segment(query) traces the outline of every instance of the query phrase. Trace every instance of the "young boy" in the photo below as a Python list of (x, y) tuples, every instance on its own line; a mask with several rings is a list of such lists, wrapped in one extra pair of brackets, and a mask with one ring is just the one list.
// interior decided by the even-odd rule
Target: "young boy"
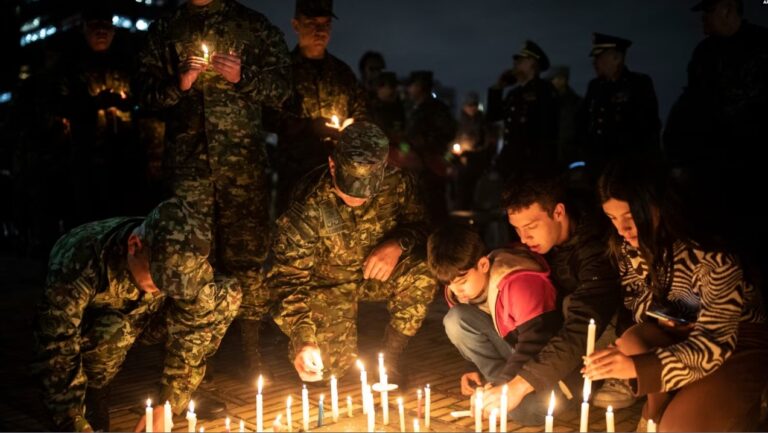
[(543, 258), (523, 247), (496, 249), (485, 255), (485, 246), (478, 233), (466, 226), (448, 225), (434, 232), (428, 239), (428, 266), (437, 279), (444, 285), (446, 298), (451, 308), (444, 318), (444, 324), (448, 337), (465, 359), (473, 363), (480, 372), (464, 373), (461, 379), (461, 390), (464, 395), (472, 395), (475, 387), (486, 382), (497, 386), (506, 383), (516, 376), (523, 364), (537, 355), (540, 350), (560, 328), (562, 318), (556, 307), (556, 291), (549, 278), (549, 269)]

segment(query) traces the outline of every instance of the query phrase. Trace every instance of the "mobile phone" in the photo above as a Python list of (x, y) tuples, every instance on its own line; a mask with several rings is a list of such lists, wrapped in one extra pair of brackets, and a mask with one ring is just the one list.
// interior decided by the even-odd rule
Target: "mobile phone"
[(676, 317), (672, 315), (664, 309), (656, 307), (657, 308), (651, 308), (644, 313), (651, 317), (661, 320), (665, 320), (673, 322), (680, 325), (687, 325), (691, 323), (689, 320), (680, 317)]

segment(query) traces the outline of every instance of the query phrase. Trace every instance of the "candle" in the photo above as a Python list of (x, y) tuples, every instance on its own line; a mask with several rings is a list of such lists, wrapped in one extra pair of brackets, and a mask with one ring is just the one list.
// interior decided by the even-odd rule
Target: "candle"
[(590, 393), (589, 392), (589, 388), (587, 388), (585, 383), (585, 387), (583, 391), (583, 402), (581, 406), (580, 432), (588, 432), (589, 406), (588, 402)]
[(499, 409), (498, 408), (494, 408), (491, 412), (489, 418), (489, 432), (494, 433), (496, 432), (496, 423), (499, 411)]
[(416, 432), (420, 432), (419, 421), (418, 417), (413, 420), (413, 431)]
[(306, 385), (303, 385), (302, 392), (302, 411), (303, 431), (309, 431), (309, 410), (308, 391)]
[(402, 397), (398, 397), (397, 399), (400, 429), (401, 432), (405, 432), (405, 425), (404, 410), (403, 399)]
[(353, 407), (352, 398), (351, 396), (347, 396), (347, 414), (349, 418), (353, 417)]
[(241, 419), (239, 422), (239, 432), (245, 432), (245, 425), (244, 420)]
[(477, 386), (475, 396), (475, 432), (482, 432), (482, 427), (483, 403), (483, 389)]
[(325, 395), (321, 394), (319, 400), (319, 405), (317, 421), (317, 426), (318, 428), (323, 426), (324, 418), (324, 396)]
[(170, 404), (167, 400), (164, 406), (164, 432), (171, 432), (172, 430), (173, 425), (172, 416), (172, 409)]
[(274, 421), (273, 422), (273, 432), (279, 432), (283, 430), (283, 427), (281, 421), (282, 414), (278, 413)]
[(292, 431), (292, 396), (288, 396), (287, 398), (286, 405), (286, 417), (287, 431)]
[(507, 433), (508, 409), (508, 385), (505, 383), (502, 388), (502, 393), (500, 403), (500, 416), (499, 431), (502, 433)]
[(151, 403), (151, 399), (148, 398), (146, 402), (147, 404), (146, 410), (145, 413), (145, 418), (146, 422), (145, 431), (148, 433), (152, 433), (153, 431), (153, 409)]
[(208, 63), (209, 61), (209, 50), (206, 44), (204, 42), (202, 45), (203, 57), (205, 62)]
[[(588, 336), (587, 341), (586, 356), (591, 355), (594, 351), (595, 346), (596, 330), (596, 325), (594, 319), (590, 319), (588, 327)], [(589, 387), (591, 390), (591, 380), (585, 377), (585, 382), (584, 386), (585, 388)]]
[(367, 403), (366, 405), (367, 399), (366, 394), (367, 378), (367, 374), (364, 367), (363, 363), (358, 359), (356, 363), (361, 372), (360, 376), (361, 386), (361, 392), (363, 400), (363, 414), (367, 413)]
[(383, 353), (380, 352), (378, 355), (379, 376), (379, 382), (383, 384), (384, 383), (383, 379), (383, 375), (385, 375), (384, 364), (384, 357)]
[(196, 415), (194, 411), (195, 406), (193, 401), (190, 401), (186, 418), (188, 422), (188, 432), (193, 433), (197, 432), (196, 431), (196, 421), (197, 423)]
[(552, 391), (549, 404), (547, 415), (545, 419), (545, 432), (553, 432), (553, 415), (555, 403), (555, 396), (554, 391)]
[(227, 416), (225, 419), (225, 431), (226, 433), (230, 433), (231, 429), (231, 421), (229, 417)]
[(452, 152), (456, 155), (460, 155), (461, 153), (461, 145), (458, 143), (454, 143), (452, 147)]
[(430, 424), (430, 415), (431, 409), (430, 411), (431, 401), (431, 389), (428, 383), (425, 388), (425, 406), (424, 423), (425, 429), (429, 430)]
[(420, 418), (422, 417), (422, 390), (418, 388), (417, 393), (417, 417)]
[(384, 425), (389, 425), (389, 416), (388, 397), (387, 384), (388, 378), (384, 369), (382, 369), (381, 376), (381, 383), (382, 387), (381, 396), (382, 416), (382, 420)]
[(651, 432), (654, 433), (657, 431), (655, 422), (651, 419), (649, 419), (647, 425), (647, 432)]
[(339, 414), (338, 389), (338, 382), (335, 376), (332, 375), (330, 380), (331, 394), (332, 418), (333, 422), (338, 422)]
[(263, 386), (263, 376), (259, 375), (257, 383), (256, 409), (256, 432), (264, 432), (263, 421), (263, 398), (262, 394)]
[(205, 431), (204, 427), (202, 425), (199, 430), (200, 433), (204, 433)]
[(612, 408), (613, 407), (609, 405), (606, 412), (606, 431), (610, 433), (611, 432), (615, 432), (615, 428), (614, 413)]
[(366, 384), (367, 406), (367, 424), (368, 432), (373, 432), (375, 427), (375, 410), (372, 393), (371, 386)]

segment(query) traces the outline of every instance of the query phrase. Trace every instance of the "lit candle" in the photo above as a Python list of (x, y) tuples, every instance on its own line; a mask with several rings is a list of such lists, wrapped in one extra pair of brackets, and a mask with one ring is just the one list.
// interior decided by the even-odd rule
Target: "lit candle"
[(146, 426), (145, 431), (148, 433), (152, 433), (153, 431), (153, 409), (151, 403), (151, 399), (147, 399), (146, 403), (147, 403), (146, 411), (145, 412)]
[(364, 414), (367, 413), (367, 399), (366, 394), (367, 378), (367, 374), (364, 367), (363, 363), (358, 358), (357, 365), (361, 372), (360, 376), (361, 386), (361, 392), (363, 401), (363, 405), (362, 409)]
[(475, 430), (477, 433), (482, 432), (482, 428), (483, 404), (483, 389), (477, 386), (475, 396)]
[(186, 418), (188, 422), (188, 432), (193, 433), (197, 432), (196, 431), (196, 421), (197, 421), (195, 412), (194, 411), (195, 406), (193, 401), (190, 401)]
[(388, 384), (388, 378), (384, 369), (382, 369), (381, 376), (381, 383), (382, 389), (381, 394), (382, 420), (384, 425), (389, 425), (389, 417), (388, 394), (387, 388)]
[(583, 392), (583, 402), (581, 406), (580, 432), (588, 432), (589, 410), (589, 405), (588, 401), (590, 395), (589, 388), (586, 388), (586, 383)]
[(303, 431), (309, 431), (309, 410), (308, 391), (306, 385), (303, 385), (302, 392), (302, 411)]
[(402, 396), (397, 398), (398, 408), (399, 418), (400, 430), (401, 432), (405, 432), (405, 426), (404, 409), (403, 400)]
[(615, 428), (614, 413), (612, 408), (613, 407), (609, 405), (606, 412), (606, 431), (609, 432), (615, 432)]
[(459, 155), (461, 154), (461, 145), (458, 143), (454, 143), (452, 147), (452, 150), (454, 154)]
[(318, 428), (323, 426), (324, 418), (324, 396), (325, 395), (321, 394), (319, 400), (318, 410), (317, 425)]
[(239, 432), (241, 433), (245, 432), (245, 425), (244, 420), (241, 419), (239, 422)]
[(208, 63), (209, 61), (209, 50), (206, 44), (204, 42), (202, 45), (203, 57), (205, 62)]
[(226, 433), (230, 433), (231, 431), (231, 421), (229, 417), (227, 416), (225, 419), (225, 431)]
[(385, 374), (384, 367), (384, 357), (383, 353), (379, 353), (378, 356), (379, 377), (379, 382), (383, 384), (383, 375)]
[[(586, 352), (586, 356), (590, 355), (594, 352), (596, 335), (596, 325), (594, 319), (590, 319), (588, 327), (588, 334)], [(585, 377), (585, 382), (584, 386), (585, 388), (589, 387), (591, 390), (591, 380)]]
[(164, 407), (164, 432), (171, 432), (172, 430), (173, 424), (172, 417), (173, 415), (171, 406), (168, 400), (165, 404)]
[(279, 432), (283, 430), (283, 427), (281, 421), (282, 414), (278, 413), (274, 421), (273, 422), (273, 432)]
[(338, 389), (338, 381), (334, 375), (332, 375), (330, 380), (331, 394), (332, 414), (332, 418), (333, 422), (338, 422), (339, 414)]
[(262, 394), (263, 386), (263, 378), (260, 374), (257, 383), (256, 409), (256, 432), (264, 432), (263, 421), (263, 398)]
[(286, 405), (286, 417), (287, 431), (292, 431), (292, 396), (288, 396), (287, 398)]
[(349, 418), (353, 417), (353, 407), (352, 398), (351, 396), (347, 396), (347, 414)]
[(420, 419), (422, 416), (422, 389), (418, 389), (417, 392), (417, 417)]
[(416, 417), (413, 421), (413, 431), (416, 432), (420, 432), (419, 419), (417, 418)]
[(502, 433), (507, 433), (508, 408), (508, 385), (505, 383), (502, 388), (502, 393), (500, 401), (500, 416), (499, 431)]
[(373, 399), (371, 386), (366, 384), (367, 406), (367, 424), (368, 432), (373, 432), (375, 427), (375, 409)]
[(549, 404), (547, 415), (545, 419), (545, 432), (550, 433), (548, 432), (553, 432), (553, 415), (555, 403), (555, 396), (554, 391), (552, 391)]
[(657, 431), (655, 422), (651, 419), (649, 419), (647, 425), (647, 432), (651, 432), (654, 433)]
[(431, 389), (428, 383), (425, 388), (425, 404), (424, 425), (426, 430), (429, 430), (430, 426), (431, 398)]
[(200, 433), (204, 433), (205, 431), (204, 427), (202, 425), (199, 430)]
[(498, 416), (499, 410), (498, 408), (494, 408), (491, 412), (489, 418), (489, 432), (494, 433), (496, 433), (496, 423)]

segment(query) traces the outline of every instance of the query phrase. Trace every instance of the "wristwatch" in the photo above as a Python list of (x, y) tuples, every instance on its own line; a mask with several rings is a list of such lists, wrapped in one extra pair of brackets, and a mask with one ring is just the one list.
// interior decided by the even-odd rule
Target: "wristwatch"
[(411, 238), (405, 237), (401, 237), (399, 238), (398, 239), (398, 244), (404, 253), (409, 253), (413, 247), (414, 242)]

